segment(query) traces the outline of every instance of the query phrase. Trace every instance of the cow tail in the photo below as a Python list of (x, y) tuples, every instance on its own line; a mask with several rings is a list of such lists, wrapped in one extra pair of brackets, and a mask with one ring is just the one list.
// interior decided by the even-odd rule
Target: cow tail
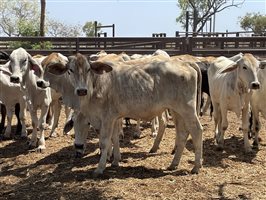
[(197, 72), (197, 103), (196, 107), (197, 111), (197, 115), (200, 116), (200, 107), (201, 103), (202, 89), (201, 90), (202, 84), (202, 76), (201, 71), (198, 65), (195, 63), (190, 62), (190, 66), (194, 68)]

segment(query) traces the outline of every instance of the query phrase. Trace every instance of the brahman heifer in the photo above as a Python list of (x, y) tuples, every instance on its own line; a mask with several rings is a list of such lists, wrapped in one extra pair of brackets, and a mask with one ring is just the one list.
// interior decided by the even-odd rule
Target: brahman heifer
[(256, 60), (252, 61), (256, 64), (253, 65), (259, 65), (260, 67), (257, 72), (258, 80), (260, 83), (260, 88), (257, 90), (253, 91), (251, 98), (251, 102), (252, 120), (252, 133), (254, 133), (255, 137), (255, 139), (253, 143), (254, 148), (258, 148), (259, 142), (259, 132), (261, 128), (261, 124), (259, 118), (259, 116), (260, 112), (262, 116), (265, 120), (266, 116), (266, 103), (265, 99), (266, 95), (266, 78), (265, 80), (266, 74), (265, 68), (266, 64), (266, 61), (261, 61)]
[[(45, 70), (56, 75), (60, 75), (64, 73), (70, 73), (71, 82), (75, 88), (75, 95), (79, 96), (80, 100), (80, 112), (86, 119), (84, 123), (90, 122), (93, 127), (100, 130), (100, 140), (101, 156), (98, 167), (94, 172), (95, 176), (102, 174), (105, 168), (112, 137), (114, 146), (114, 156), (113, 165), (117, 165), (120, 158), (119, 141), (118, 137), (117, 124), (119, 118), (128, 117), (138, 119), (150, 120), (156, 116), (160, 115), (165, 109), (170, 108), (176, 128), (177, 146), (174, 158), (169, 169), (174, 169), (179, 163), (189, 133), (191, 134), (195, 149), (195, 164), (192, 173), (198, 173), (202, 163), (202, 127), (198, 119), (196, 106), (197, 98), (197, 72), (192, 68), (187, 66), (183, 63), (174, 62), (170, 60), (166, 61), (154, 60), (143, 65), (136, 64), (116, 63), (115, 65), (110, 62), (97, 62), (89, 63), (84, 55), (79, 54), (69, 57), (69, 63), (66, 65), (61, 64), (49, 65)], [(85, 144), (87, 131), (75, 132), (75, 145), (81, 147)], [(163, 133), (159, 130), (158, 135)]]
[(228, 126), (227, 113), (228, 110), (235, 112), (239, 118), (242, 110), (242, 128), (244, 136), (244, 142), (245, 152), (249, 152), (252, 151), (248, 138), (248, 117), (249, 107), (251, 95), (253, 90), (259, 89), (260, 85), (257, 75), (257, 71), (259, 67), (259, 63), (253, 55), (249, 54), (241, 54), (241, 53), (231, 58), (227, 58), (222, 56), (215, 59), (211, 65), (208, 70), (208, 78), (209, 82), (211, 99), (213, 104), (214, 111), (215, 129), (215, 137), (218, 145), (218, 149), (223, 149), (224, 145), (224, 134)]
[(2, 115), (1, 130), (0, 130), (2, 133), (2, 125), (4, 128), (5, 120), (5, 112), (7, 112), (7, 126), (4, 132), (4, 138), (8, 140), (11, 136), (11, 130), (12, 116), (14, 108), (17, 116), (18, 121), (17, 126), (17, 133), (21, 132), (20, 133), (22, 138), (27, 136), (25, 122), (26, 102), (24, 94), (21, 90), (21, 88), (20, 84), (15, 84), (10, 82), (10, 79), (11, 73), (7, 67), (5, 66), (1, 66), (0, 69), (0, 95), (1, 109)]
[[(5, 125), (5, 121), (7, 112), (5, 105), (0, 102), (0, 112), (2, 116), (1, 118), (0, 127), (0, 134), (2, 133)], [(17, 124), (16, 133), (21, 133), (22, 129), (22, 125), (19, 118), (20, 108), (20, 107), (19, 103), (16, 103), (15, 108), (15, 114), (17, 118)], [(9, 54), (3, 51), (0, 51), (0, 59), (1, 63), (6, 64), (8, 62), (9, 58)], [(2, 65), (3, 68), (5, 68), (5, 65)], [(5, 91), (0, 91), (3, 92)], [(5, 71), (7, 71), (6, 69)]]
[[(40, 78), (36, 78), (41, 74), (42, 69), (38, 62), (32, 58), (32, 57), (24, 48), (19, 48), (15, 50), (10, 54), (10, 60), (9, 67), (12, 73), (10, 77), (10, 81), (14, 83), (20, 83), (24, 93), (27, 99), (29, 109), (32, 121), (33, 130), (30, 142), (29, 143), (30, 148), (37, 147), (36, 150), (41, 151), (45, 149), (44, 127), (49, 106), (51, 102), (51, 97), (50, 88), (42, 89), (37, 86), (36, 81)], [(39, 141), (37, 137), (37, 129), (38, 127), (41, 135)], [(40, 107), (41, 111), (41, 114), (38, 120), (37, 111)]]

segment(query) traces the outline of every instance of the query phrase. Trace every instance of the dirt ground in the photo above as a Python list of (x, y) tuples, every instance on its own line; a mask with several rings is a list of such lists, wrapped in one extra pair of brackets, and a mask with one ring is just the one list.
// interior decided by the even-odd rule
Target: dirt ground
[[(217, 151), (213, 138), (213, 131), (214, 123), (209, 116), (204, 116), (200, 119), (204, 128), (203, 143), (203, 167), (199, 175), (193, 175), (189, 172), (193, 166), (194, 155), (192, 141), (189, 139), (177, 170), (171, 171), (166, 170), (173, 158), (171, 154), (174, 143), (174, 124), (170, 121), (159, 150), (153, 154), (148, 153), (154, 140), (150, 135), (151, 131), (150, 126), (144, 126), (140, 139), (133, 139), (134, 128), (124, 128), (125, 137), (121, 144), (122, 160), (118, 168), (112, 168), (109, 162), (102, 178), (93, 179), (92, 174), (99, 160), (98, 139), (96, 133), (91, 133), (87, 141), (86, 155), (79, 159), (74, 158), (73, 137), (73, 132), (67, 136), (62, 136), (62, 130), (65, 120), (63, 111), (60, 120), (60, 125), (57, 131), (60, 136), (46, 141), (47, 150), (43, 153), (31, 152), (27, 150), (27, 140), (16, 139), (5, 141), (0, 141), (0, 199), (62, 199), (124, 199), (128, 200), (143, 199), (147, 200), (190, 199), (266, 199), (266, 149), (265, 128), (264, 124), (260, 135), (262, 139), (259, 150), (246, 155), (243, 150), (243, 136), (239, 130), (240, 120), (236, 118), (234, 114), (229, 113), (229, 127), (225, 137), (225, 146), (224, 151)], [(29, 132), (31, 129), (30, 120), (27, 120)], [(45, 133), (48, 137), (49, 130)]]

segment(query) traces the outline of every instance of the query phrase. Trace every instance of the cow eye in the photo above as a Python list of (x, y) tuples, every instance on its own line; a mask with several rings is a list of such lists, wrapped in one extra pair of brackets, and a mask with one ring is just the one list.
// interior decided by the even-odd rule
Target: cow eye
[(247, 70), (247, 67), (245, 66), (242, 67), (244, 68), (242, 69)]
[(70, 68), (69, 71), (72, 73), (74, 73), (73, 69)]

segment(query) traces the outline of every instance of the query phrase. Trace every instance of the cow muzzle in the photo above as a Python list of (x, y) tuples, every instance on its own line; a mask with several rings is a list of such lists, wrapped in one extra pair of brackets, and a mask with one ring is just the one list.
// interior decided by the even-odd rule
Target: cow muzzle
[(257, 90), (255, 89), (260, 89), (260, 83), (258, 82), (252, 82), (251, 85), (251, 89)]
[(82, 158), (84, 154), (84, 145), (82, 144), (74, 144), (76, 152), (75, 154), (75, 158)]
[(10, 82), (15, 83), (19, 83), (20, 82), (20, 78), (17, 76), (11, 76), (10, 78)]
[(48, 84), (41, 80), (38, 80), (36, 83), (38, 87), (44, 89), (50, 86), (48, 85), (50, 84)]
[(78, 96), (86, 96), (87, 94), (87, 89), (77, 89), (76, 92)]

